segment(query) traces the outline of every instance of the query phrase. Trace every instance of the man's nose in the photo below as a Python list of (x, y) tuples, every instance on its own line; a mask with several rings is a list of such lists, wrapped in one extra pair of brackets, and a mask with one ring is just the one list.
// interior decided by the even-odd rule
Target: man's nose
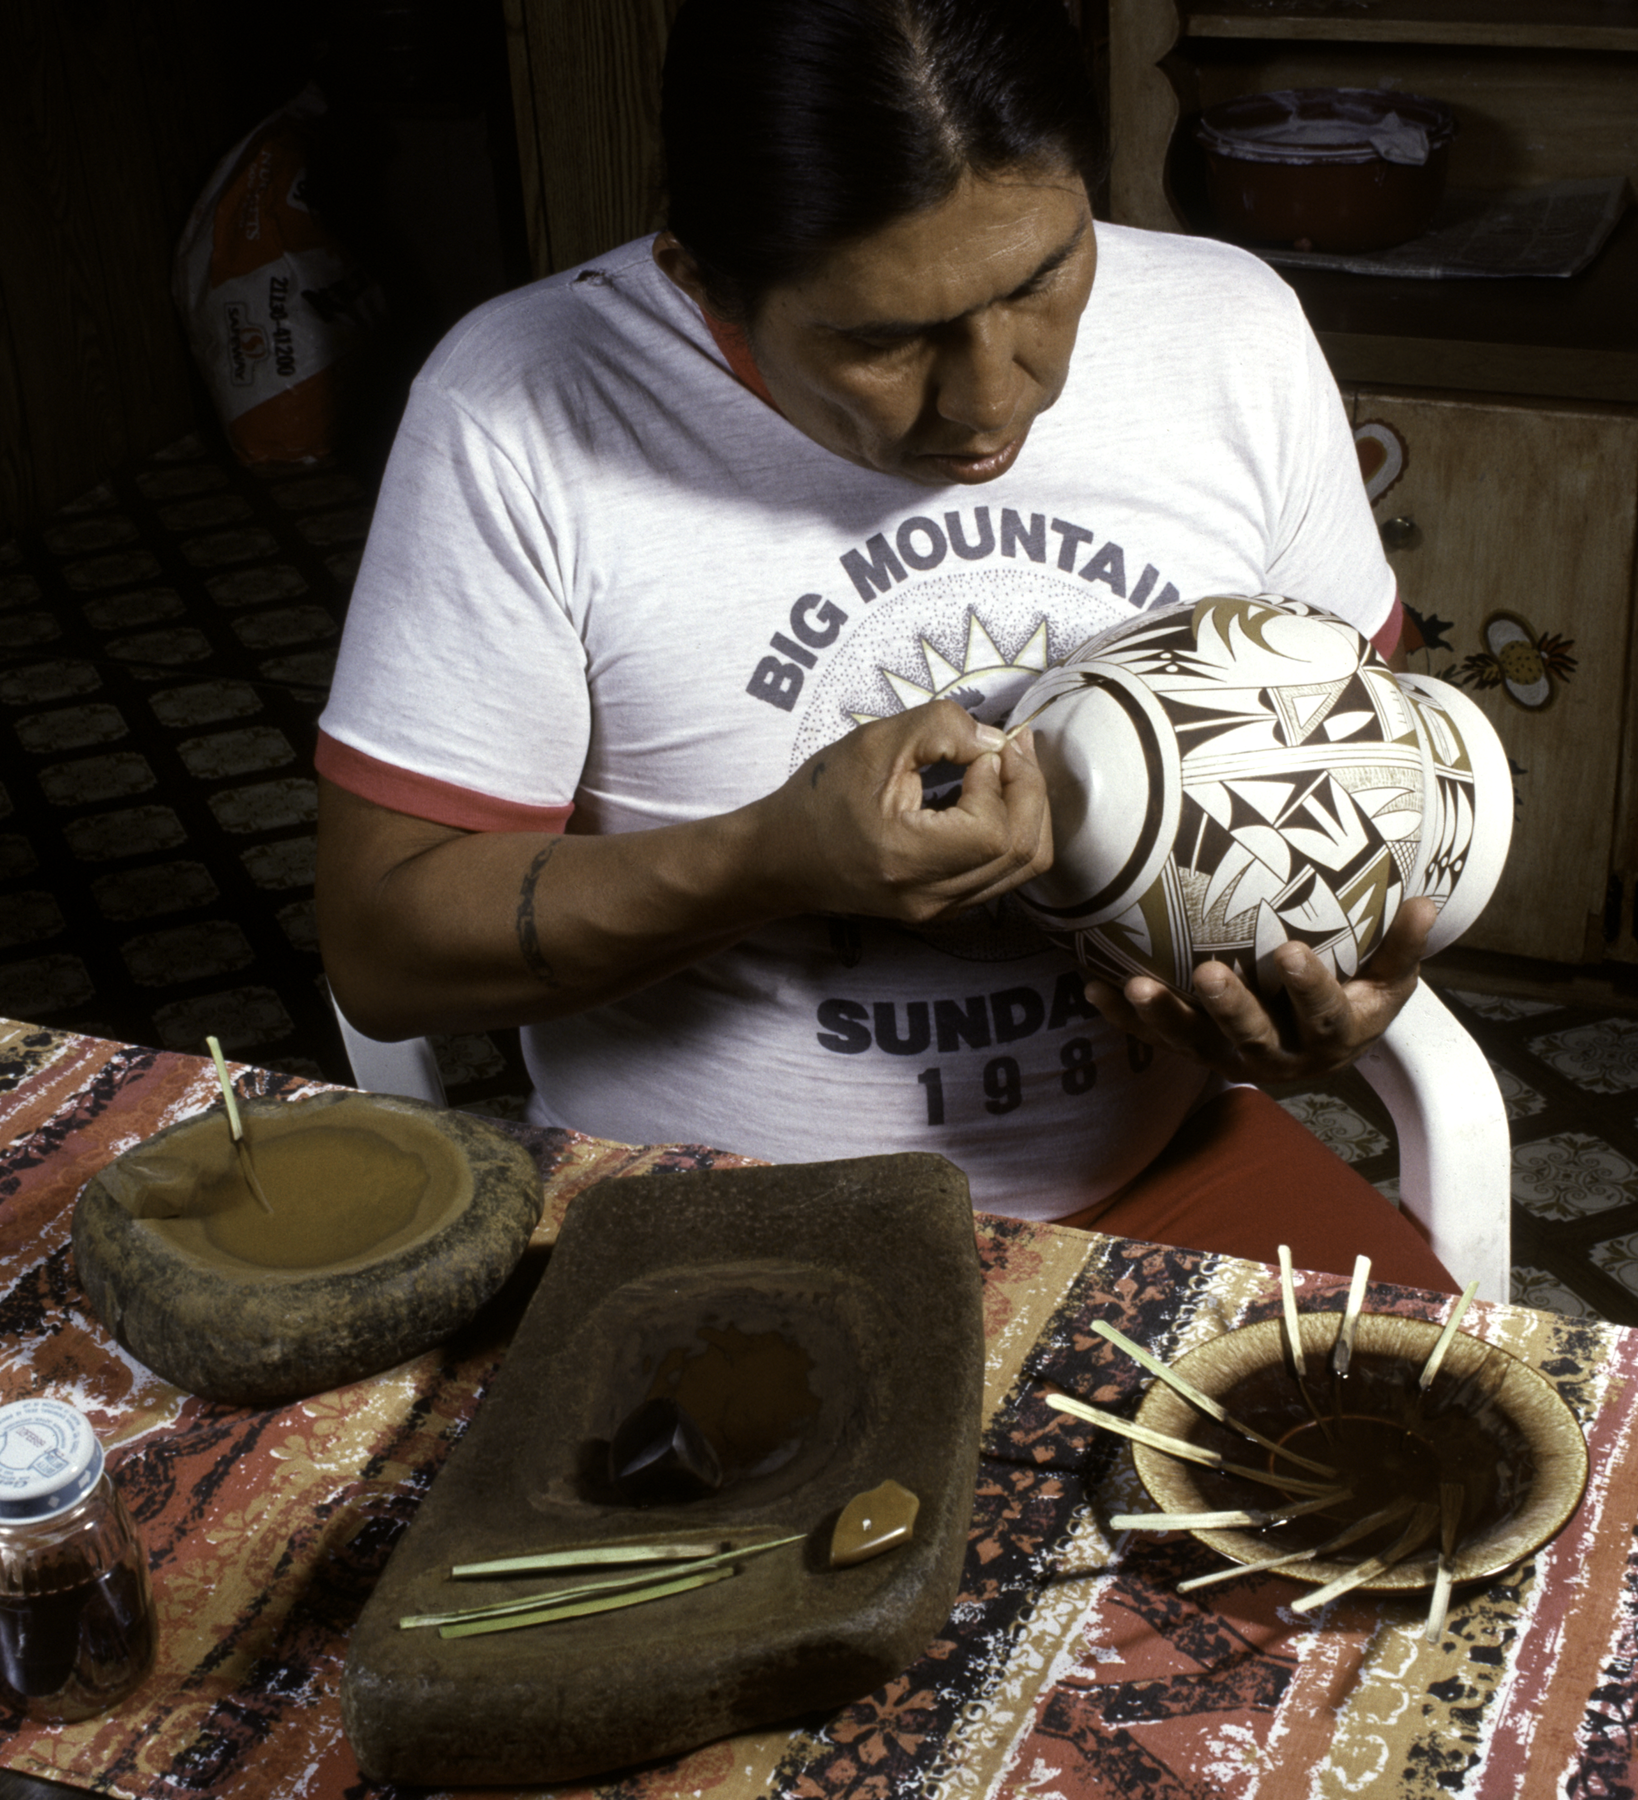
[(953, 322), (948, 329), (935, 372), (937, 384), (937, 410), (941, 417), (979, 435), (991, 435), (1003, 431), (1015, 421), (1025, 376), (1013, 358), (1012, 332), (1006, 319), (987, 312)]

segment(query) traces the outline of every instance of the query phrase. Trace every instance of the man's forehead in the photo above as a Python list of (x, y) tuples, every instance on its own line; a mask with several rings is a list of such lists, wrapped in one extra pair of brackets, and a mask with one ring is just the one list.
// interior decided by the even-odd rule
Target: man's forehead
[(1054, 178), (995, 180), (971, 176), (942, 204), (888, 225), (870, 237), (840, 248), (806, 280), (788, 290), (790, 299), (819, 327), (846, 333), (925, 331), (1015, 294), (1071, 258), (1093, 229), (1084, 187), (1076, 176)]

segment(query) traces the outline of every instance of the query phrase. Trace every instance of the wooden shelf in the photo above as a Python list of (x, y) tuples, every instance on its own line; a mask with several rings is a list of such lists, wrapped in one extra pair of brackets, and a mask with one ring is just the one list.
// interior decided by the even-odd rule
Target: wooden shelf
[(1638, 52), (1638, 0), (1217, 0), (1212, 4), (1180, 8), (1184, 36), (1198, 38), (1309, 40), (1370, 43), (1465, 45), (1522, 49)]
[(1596, 260), (1578, 276), (1563, 278), (1413, 280), (1354, 275), (1331, 271), (1280, 269), (1298, 294), (1339, 380), (1638, 404), (1638, 209), (1629, 209)]

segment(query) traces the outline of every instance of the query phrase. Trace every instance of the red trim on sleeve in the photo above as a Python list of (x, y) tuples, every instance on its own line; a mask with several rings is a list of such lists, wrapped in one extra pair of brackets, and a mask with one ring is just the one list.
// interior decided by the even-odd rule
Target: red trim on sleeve
[(351, 793), (395, 811), (465, 831), (562, 833), (573, 811), (573, 805), (537, 806), (498, 798), (388, 764), (319, 732), (315, 761), (318, 773)]
[(1391, 610), (1384, 624), (1372, 638), (1372, 645), (1384, 659), (1391, 657), (1399, 643), (1404, 624), (1404, 608), (1396, 591)]
[(701, 309), (701, 315), (717, 347), (727, 362), (730, 370), (744, 386), (773, 410), (779, 411), (757, 368), (744, 332), (738, 327), (718, 319)]

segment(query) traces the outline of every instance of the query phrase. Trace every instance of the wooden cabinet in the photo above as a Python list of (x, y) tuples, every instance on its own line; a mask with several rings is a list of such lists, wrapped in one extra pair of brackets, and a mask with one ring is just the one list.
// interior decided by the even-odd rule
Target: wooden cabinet
[[(1202, 108), (1239, 94), (1302, 86), (1385, 87), (1427, 93), (1452, 105), (1458, 124), (1448, 175), (1452, 186), (1490, 192), (1575, 177), (1638, 176), (1638, 0), (1196, 0), (1111, 0), (1112, 215), (1119, 221), (1162, 230), (1208, 230), (1202, 158), (1192, 126)], [(1593, 266), (1574, 280), (1427, 281), (1288, 270), (1340, 379), (1638, 403), (1638, 211), (1630, 210)]]
[[(1638, 658), (1634, 575), (1638, 538), (1638, 210), (1630, 208), (1594, 264), (1572, 279), (1409, 280), (1286, 268), (1360, 427), (1378, 421), (1404, 444), (1404, 472), (1375, 505), (1406, 602), (1429, 626), (1411, 666), (1459, 680), (1495, 723), (1515, 767), (1517, 806), (1513, 853), (1496, 898), (1464, 942), (1475, 947), (1571, 962), (1615, 956), (1638, 961), (1632, 909), (1638, 884)], [(1445, 99), (1459, 119), (1450, 183), (1487, 191), (1623, 173), (1638, 186), (1638, 0), (1110, 0), (1111, 208), (1116, 221), (1167, 231), (1211, 230), (1193, 121), (1203, 107), (1238, 94), (1302, 86), (1390, 87)]]
[(1516, 800), (1513, 848), (1496, 896), (1464, 941), (1471, 946), (1574, 963), (1588, 955), (1589, 920), (1597, 921), (1591, 955), (1602, 956), (1602, 924), (1615, 844), (1617, 782), (1627, 715), (1632, 566), (1638, 523), (1638, 418), (1587, 407), (1492, 403), (1363, 388), (1344, 393), (1356, 426), (1387, 425), (1404, 445), (1404, 473), (1375, 504), (1415, 634), (1427, 641), (1410, 655), (1410, 667), (1460, 683), (1495, 725), (1513, 764)]

